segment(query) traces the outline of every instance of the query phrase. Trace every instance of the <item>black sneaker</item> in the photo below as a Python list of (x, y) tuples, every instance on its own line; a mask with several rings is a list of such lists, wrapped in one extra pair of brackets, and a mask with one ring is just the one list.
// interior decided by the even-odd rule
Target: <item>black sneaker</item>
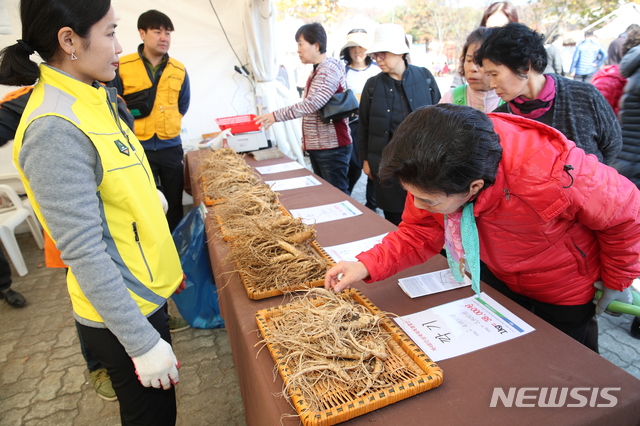
[(0, 291), (0, 299), (4, 299), (10, 306), (18, 308), (23, 307), (26, 303), (25, 298), (19, 293), (11, 289), (6, 289), (8, 290)]
[(640, 319), (639, 317), (635, 317), (631, 325), (630, 332), (631, 336), (635, 338), (640, 339)]

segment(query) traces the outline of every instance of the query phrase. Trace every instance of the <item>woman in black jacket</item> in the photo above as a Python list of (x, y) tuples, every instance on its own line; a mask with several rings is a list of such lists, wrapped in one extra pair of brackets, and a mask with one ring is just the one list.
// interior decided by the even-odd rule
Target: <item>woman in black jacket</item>
[(403, 28), (396, 24), (382, 24), (376, 29), (373, 45), (366, 51), (376, 61), (382, 72), (368, 80), (362, 92), (359, 113), (360, 124), (358, 137), (360, 158), (363, 162), (363, 170), (374, 183), (377, 206), (384, 211), (385, 218), (396, 225), (400, 223), (407, 192), (396, 182), (388, 186), (381, 185), (377, 175), (384, 147), (389, 143), (398, 125), (413, 111), (419, 107), (438, 103), (441, 95), (434, 77), (428, 69), (407, 64), (407, 57), (409, 50)]
[[(623, 96), (621, 97), (619, 118), (621, 123), (623, 144), (622, 148), (612, 165), (618, 172), (631, 180), (640, 189), (640, 46), (634, 46), (640, 38), (640, 30), (634, 30), (629, 33), (622, 49), (627, 50), (620, 63), (620, 74), (628, 80), (625, 86)], [(631, 335), (640, 339), (640, 318), (636, 317), (632, 323), (630, 331)]]

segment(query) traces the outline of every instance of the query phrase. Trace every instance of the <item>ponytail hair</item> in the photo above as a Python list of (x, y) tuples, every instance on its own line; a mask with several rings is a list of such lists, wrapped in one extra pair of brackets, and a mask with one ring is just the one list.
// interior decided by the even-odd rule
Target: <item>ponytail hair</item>
[(15, 86), (34, 85), (40, 75), (37, 63), (29, 58), (36, 51), (45, 62), (53, 60), (60, 52), (58, 37), (59, 30), (64, 27), (69, 27), (82, 38), (87, 38), (93, 25), (104, 17), (111, 6), (111, 0), (94, 0), (88, 1), (66, 0), (20, 0), (20, 13), (22, 25), (22, 39), (0, 51), (0, 84)]

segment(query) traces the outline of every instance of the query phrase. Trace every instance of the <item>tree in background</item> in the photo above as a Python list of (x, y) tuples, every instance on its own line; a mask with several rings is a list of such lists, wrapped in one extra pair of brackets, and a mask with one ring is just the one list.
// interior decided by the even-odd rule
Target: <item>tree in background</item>
[(329, 23), (338, 21), (341, 19), (345, 9), (341, 4), (340, 0), (274, 0), (274, 4), (279, 11), (285, 12), (286, 15), (301, 19), (307, 22), (312, 22)]
[[(556, 34), (571, 30), (579, 30), (602, 18), (617, 9), (620, 5), (618, 0), (574, 0), (562, 2), (555, 0), (528, 0), (527, 4), (518, 10), (521, 14), (521, 22), (543, 34), (547, 39)], [(640, 4), (640, 0), (635, 2)]]

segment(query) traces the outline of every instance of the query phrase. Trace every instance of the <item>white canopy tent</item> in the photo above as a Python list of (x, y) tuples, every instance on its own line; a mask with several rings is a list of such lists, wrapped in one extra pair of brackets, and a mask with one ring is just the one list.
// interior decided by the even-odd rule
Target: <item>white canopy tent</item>
[[(275, 17), (271, 0), (241, 0), (232, 2), (224, 0), (184, 0), (177, 2), (165, 0), (112, 0), (119, 17), (117, 36), (123, 48), (123, 54), (134, 52), (140, 43), (137, 27), (138, 16), (146, 10), (157, 9), (168, 15), (175, 26), (169, 54), (185, 64), (191, 81), (191, 106), (183, 121), (183, 141), (194, 146), (201, 139), (201, 135), (219, 130), (215, 118), (256, 113), (256, 92), (270, 111), (292, 102), (288, 90), (276, 82), (277, 68), (274, 40)], [(3, 29), (10, 34), (0, 34), (0, 48), (15, 43), (21, 36), (21, 25), (19, 17), (19, 0), (0, 0), (0, 33)], [(286, 154), (302, 162), (302, 154), (300, 150), (300, 125), (299, 120), (272, 126), (277, 146)], [(251, 79), (236, 72), (233, 67), (245, 65), (255, 78), (255, 92)], [(13, 87), (0, 86), (0, 96), (12, 91)]]
[(603, 26), (593, 32), (601, 40), (617, 38), (620, 34), (626, 30), (629, 25), (640, 23), (640, 5), (635, 3), (626, 3), (613, 12), (583, 29), (585, 32), (591, 29), (596, 28), (604, 22), (608, 22)]

